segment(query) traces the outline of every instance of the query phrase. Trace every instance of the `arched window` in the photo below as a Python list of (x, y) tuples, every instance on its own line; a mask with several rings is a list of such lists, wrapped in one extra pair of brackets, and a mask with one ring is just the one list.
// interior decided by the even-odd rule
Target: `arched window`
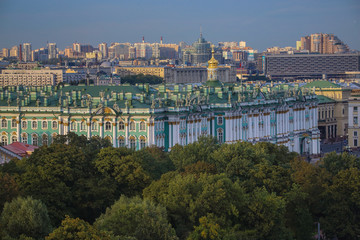
[(118, 139), (118, 143), (119, 147), (125, 147), (125, 141), (124, 137), (119, 137)]
[(57, 129), (58, 127), (58, 122), (56, 121), (52, 121), (52, 127), (53, 129)]
[(97, 122), (93, 121), (91, 123), (91, 130), (93, 131), (97, 131), (97, 124), (98, 126)]
[(119, 129), (120, 131), (125, 129), (125, 127), (124, 122), (120, 121), (122, 122), (119, 122)]
[(135, 123), (136, 122), (132, 121), (130, 123), (130, 130), (134, 131), (135, 129)]
[(2, 146), (6, 146), (8, 143), (8, 141), (7, 136), (2, 136), (1, 138), (1, 142)]
[(22, 143), (27, 143), (28, 141), (27, 135), (28, 134), (24, 133), (22, 135)]
[(136, 149), (136, 144), (135, 139), (136, 138), (132, 137), (130, 139), (130, 148), (134, 150)]
[(219, 143), (223, 143), (223, 131), (220, 127), (217, 131), (218, 135), (217, 133), (218, 141)]
[(145, 131), (146, 130), (146, 126), (145, 121), (141, 121), (140, 124), (140, 131)]
[(80, 129), (81, 131), (85, 131), (86, 129), (86, 122), (84, 121), (83, 120), (80, 124)]
[(11, 138), (12, 143), (17, 142), (17, 136), (13, 135)]
[(47, 146), (48, 144), (48, 136), (45, 134), (43, 134), (42, 137), (42, 146)]
[(35, 134), (33, 134), (32, 137), (32, 145), (37, 146), (38, 146), (38, 136)]
[(23, 121), (22, 122), (22, 129), (27, 129), (27, 121), (25, 120)]
[(47, 121), (43, 121), (42, 123), (42, 127), (43, 129), (47, 129), (48, 127), (48, 122)]
[(76, 122), (74, 121), (73, 120), (70, 124), (70, 129), (71, 131), (75, 131), (76, 129)]
[(1, 124), (2, 128), (7, 128), (7, 120), (6, 119), (2, 119), (2, 120)]
[(218, 117), (217, 119), (218, 125), (222, 125), (223, 123), (223, 117)]
[(105, 130), (111, 130), (111, 122), (107, 121), (105, 124)]
[(32, 129), (37, 129), (37, 125), (38, 127), (37, 122), (37, 121), (32, 121)]
[(146, 142), (145, 137), (141, 137), (140, 140), (140, 149), (142, 149), (146, 147)]
[(17, 123), (16, 119), (12, 119), (12, 128), (16, 128), (17, 127)]

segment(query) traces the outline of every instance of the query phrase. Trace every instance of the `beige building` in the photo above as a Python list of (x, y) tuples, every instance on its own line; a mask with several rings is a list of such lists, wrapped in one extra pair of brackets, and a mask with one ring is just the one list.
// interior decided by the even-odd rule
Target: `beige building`
[(23, 74), (19, 73), (20, 74), (0, 74), (0, 86), (17, 86), (21, 85), (28, 86), (38, 86), (51, 85), (55, 85), (56, 80), (54, 74), (44, 73)]
[[(303, 87), (312, 89), (316, 95), (321, 95), (332, 99), (336, 102), (333, 108), (328, 109), (327, 111), (331, 109), (331, 115), (328, 111), (328, 116), (334, 116), (336, 123), (336, 137), (346, 137), (348, 130), (348, 103), (351, 93), (351, 88), (344, 88), (337, 84), (332, 83), (328, 81), (312, 81)], [(322, 111), (318, 113), (322, 116)], [(326, 114), (325, 108), (323, 113)], [(334, 114), (332, 114), (332, 110), (334, 110)], [(330, 134), (326, 135), (330, 137)]]
[[(203, 83), (207, 81), (207, 73), (208, 71), (206, 67), (165, 67), (164, 73), (165, 75), (164, 79), (166, 83), (170, 83), (174, 84), (181, 83)], [(236, 66), (220, 66), (217, 72), (218, 80), (222, 82), (236, 82)]]
[(349, 105), (349, 109), (348, 120), (349, 124), (348, 129), (348, 145), (352, 148), (358, 148), (359, 146), (359, 140), (360, 128), (359, 124), (360, 112), (360, 95), (355, 95), (350, 98)]
[[(61, 82), (64, 82), (64, 71), (61, 69), (44, 69), (34, 70), (14, 69), (5, 69), (7, 70), (3, 70), (1, 75), (7, 78), (15, 79), (21, 75), (22, 80), (29, 81), (29, 83), (34, 79), (32, 75), (37, 75), (39, 76), (44, 75), (44, 79), (48, 75), (53, 75), (54, 77), (55, 84), (57, 84)], [(28, 84), (30, 85), (34, 85), (34, 84)], [(28, 80), (25, 79), (28, 78)]]
[(141, 74), (148, 75), (152, 75), (164, 78), (164, 67), (116, 67), (115, 70), (117, 75), (118, 75), (121, 77), (125, 77), (125, 76)]

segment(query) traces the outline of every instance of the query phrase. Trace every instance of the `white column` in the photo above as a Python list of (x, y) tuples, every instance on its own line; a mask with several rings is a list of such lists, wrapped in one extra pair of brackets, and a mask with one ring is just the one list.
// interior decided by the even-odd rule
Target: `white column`
[(16, 120), (17, 122), (17, 141), (20, 142), (21, 142), (21, 121), (20, 116), (17, 116)]
[(91, 137), (91, 120), (89, 117), (86, 122), (87, 128), (87, 138), (90, 139)]
[(112, 119), (115, 121), (112, 123), (113, 139), (113, 145), (114, 147), (118, 147), (117, 134), (117, 120), (116, 118)]

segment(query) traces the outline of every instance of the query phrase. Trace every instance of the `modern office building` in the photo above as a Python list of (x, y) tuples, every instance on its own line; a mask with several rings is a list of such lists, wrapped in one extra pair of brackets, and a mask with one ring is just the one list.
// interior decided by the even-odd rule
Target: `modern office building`
[(265, 74), (272, 78), (338, 78), (345, 77), (347, 72), (356, 72), (360, 71), (360, 54), (356, 53), (357, 54), (295, 54), (273, 55), (265, 55)]
[(22, 59), (24, 62), (28, 62), (32, 61), (32, 51), (31, 44), (29, 43), (23, 43), (22, 46), (23, 50), (22, 48)]
[(108, 58), (108, 50), (107, 43), (102, 43), (97, 47), (99, 47), (99, 51), (102, 53), (102, 57), (104, 58)]
[(57, 50), (56, 43), (48, 43), (48, 59), (58, 58), (57, 57)]

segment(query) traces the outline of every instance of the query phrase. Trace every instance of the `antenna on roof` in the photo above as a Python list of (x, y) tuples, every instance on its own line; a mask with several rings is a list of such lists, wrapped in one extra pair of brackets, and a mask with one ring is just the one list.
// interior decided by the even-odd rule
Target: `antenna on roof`
[(202, 28), (200, 24), (200, 36), (202, 39)]

